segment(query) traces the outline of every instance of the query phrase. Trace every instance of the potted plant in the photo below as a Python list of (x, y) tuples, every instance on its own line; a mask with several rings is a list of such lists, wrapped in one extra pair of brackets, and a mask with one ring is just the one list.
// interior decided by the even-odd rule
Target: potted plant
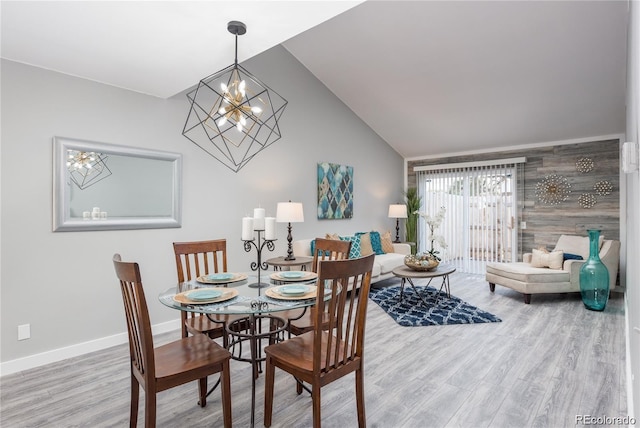
[(407, 218), (405, 223), (406, 231), (406, 241), (413, 244), (411, 248), (412, 255), (416, 253), (417, 245), (417, 232), (418, 216), (417, 212), (421, 207), (421, 197), (418, 195), (417, 188), (413, 187), (414, 188), (409, 188), (404, 192), (406, 207), (407, 205)]

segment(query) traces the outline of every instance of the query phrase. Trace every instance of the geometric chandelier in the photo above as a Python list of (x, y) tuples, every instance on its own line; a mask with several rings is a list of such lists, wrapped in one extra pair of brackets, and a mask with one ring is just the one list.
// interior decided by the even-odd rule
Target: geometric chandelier
[(228, 31), (235, 35), (235, 63), (201, 80), (196, 89), (187, 94), (191, 107), (183, 131), (183, 135), (236, 173), (257, 154), (279, 139), (281, 134), (278, 122), (287, 104), (286, 100), (237, 63), (238, 36), (246, 33), (246, 25), (238, 21), (230, 21), (227, 27)]
[(68, 156), (66, 165), (71, 179), (80, 189), (84, 189), (106, 178), (112, 174), (111, 170), (106, 166), (107, 155), (99, 153), (73, 150), (68, 150)]

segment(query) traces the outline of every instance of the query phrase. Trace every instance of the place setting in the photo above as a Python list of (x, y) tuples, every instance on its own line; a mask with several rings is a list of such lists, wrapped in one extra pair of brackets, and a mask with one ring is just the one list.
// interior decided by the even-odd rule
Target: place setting
[(199, 304), (209, 304), (223, 302), (227, 301), (237, 296), (238, 296), (238, 290), (224, 287), (215, 287), (210, 288), (201, 288), (185, 291), (177, 294), (173, 296), (173, 300), (179, 303), (192, 305)]
[(271, 274), (270, 277), (272, 280), (284, 282), (295, 282), (310, 281), (316, 279), (318, 275), (314, 272), (300, 271), (279, 271)]
[(316, 285), (296, 284), (290, 285), (283, 285), (270, 287), (265, 291), (265, 295), (276, 300), (304, 300), (314, 298), (316, 297)]
[(204, 275), (197, 277), (196, 280), (198, 282), (208, 284), (226, 284), (240, 281), (244, 280), (248, 278), (248, 274), (239, 273), (223, 272), (221, 273), (216, 273)]

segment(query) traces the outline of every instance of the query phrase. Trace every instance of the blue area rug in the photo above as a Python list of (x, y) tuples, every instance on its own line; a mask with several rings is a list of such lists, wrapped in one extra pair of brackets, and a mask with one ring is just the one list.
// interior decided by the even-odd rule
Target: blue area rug
[(403, 301), (399, 303), (400, 291), (400, 285), (393, 286), (370, 290), (369, 297), (376, 303), (401, 326), (419, 326), (502, 322), (499, 318), (492, 314), (471, 305), (454, 296), (448, 297), (444, 291), (440, 292), (432, 287), (417, 286), (419, 291), (428, 305), (424, 304), (415, 293), (412, 287), (407, 284), (404, 289)]

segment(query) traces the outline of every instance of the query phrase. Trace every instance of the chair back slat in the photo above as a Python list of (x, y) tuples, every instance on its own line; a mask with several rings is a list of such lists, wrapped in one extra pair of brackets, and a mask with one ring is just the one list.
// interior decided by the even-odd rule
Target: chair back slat
[[(363, 356), (363, 346), (366, 312), (374, 255), (355, 259), (319, 261), (318, 284), (314, 330), (314, 372), (326, 375), (355, 359)], [(325, 293), (331, 293), (331, 298), (325, 302)], [(347, 292), (348, 284), (353, 284), (352, 290)], [(323, 327), (322, 318), (327, 318)]]
[[(203, 275), (207, 275), (211, 273), (227, 272), (227, 262), (226, 239), (186, 242), (173, 242), (175, 256), (178, 284), (195, 279)], [(187, 317), (194, 317), (199, 315), (181, 310), (182, 337), (187, 337), (188, 333), (185, 324)]]
[(143, 288), (138, 263), (122, 262), (119, 254), (114, 254), (113, 261), (117, 276), (120, 282), (128, 331), (131, 364), (134, 374), (146, 380), (147, 384), (153, 384), (155, 378), (154, 361), (154, 348), (149, 315)]
[(351, 241), (345, 241), (320, 238), (316, 238), (313, 256), (312, 267), (313, 272), (318, 272), (318, 262), (326, 260), (339, 260), (348, 259), (351, 247)]
[(226, 239), (213, 240), (189, 242), (173, 242), (176, 261), (177, 273), (179, 283), (191, 280), (203, 275), (227, 271)]

